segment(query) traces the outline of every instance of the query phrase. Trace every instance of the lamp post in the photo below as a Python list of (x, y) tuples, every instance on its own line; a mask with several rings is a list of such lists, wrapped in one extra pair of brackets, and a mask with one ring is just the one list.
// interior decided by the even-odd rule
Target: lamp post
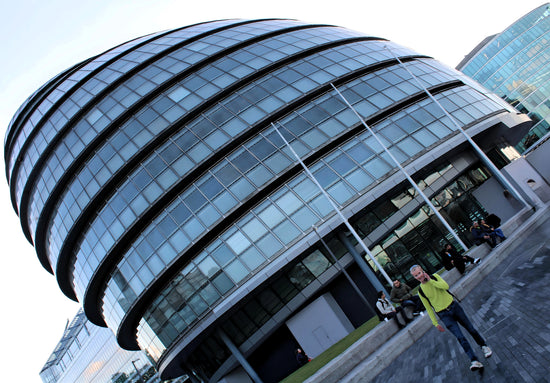
[(139, 359), (131, 361), (132, 365), (133, 364), (134, 369), (135, 369), (138, 376), (139, 380), (140, 383), (145, 383), (141, 374), (139, 370), (136, 366), (135, 362), (140, 361), (140, 359)]

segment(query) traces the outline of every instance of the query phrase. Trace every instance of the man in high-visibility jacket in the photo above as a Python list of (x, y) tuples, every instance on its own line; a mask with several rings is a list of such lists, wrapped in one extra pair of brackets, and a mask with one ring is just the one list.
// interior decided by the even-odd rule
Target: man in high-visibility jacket
[(441, 333), (446, 330), (438, 323), (435, 313), (448, 329), (457, 339), (466, 353), (469, 357), (471, 361), (470, 370), (474, 371), (483, 368), (483, 364), (478, 359), (472, 348), (460, 329), (459, 324), (461, 324), (472, 336), (478, 345), (482, 348), (485, 358), (491, 357), (492, 352), (481, 335), (474, 327), (459, 304), (448, 290), (450, 285), (439, 276), (431, 276), (424, 271), (420, 265), (414, 265), (410, 270), (412, 276), (422, 283), (419, 288), (419, 296), (427, 311), (434, 325)]

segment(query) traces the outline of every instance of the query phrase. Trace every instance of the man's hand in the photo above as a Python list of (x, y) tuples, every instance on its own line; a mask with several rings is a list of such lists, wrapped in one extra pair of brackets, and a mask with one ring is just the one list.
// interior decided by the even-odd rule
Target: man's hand
[(431, 280), (431, 278), (429, 274), (424, 271), (423, 280), (426, 282), (430, 280)]
[(439, 330), (437, 331), (443, 332), (445, 331), (444, 327), (441, 325), (439, 324), (435, 327)]

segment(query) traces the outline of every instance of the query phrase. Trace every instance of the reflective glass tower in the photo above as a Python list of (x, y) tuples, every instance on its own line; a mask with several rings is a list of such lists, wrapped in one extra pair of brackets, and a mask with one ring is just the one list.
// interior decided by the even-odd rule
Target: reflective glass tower
[(117, 344), (112, 332), (108, 329), (96, 326), (87, 320), (81, 309), (66, 328), (62, 337), (40, 372), (40, 377), (44, 383), (84, 383), (123, 382), (140, 382), (139, 378), (142, 378), (141, 382), (160, 383), (158, 375), (143, 351), (130, 351), (122, 350)]
[(459, 130), (464, 129), (485, 150), (507, 150), (528, 129), (529, 119), (466, 76), (427, 57), (388, 41), (330, 25), (313, 25), (291, 20), (222, 20), (193, 25), (132, 40), (65, 70), (30, 96), (13, 117), (5, 138), (6, 173), (13, 203), (27, 239), (34, 244), (40, 263), (55, 277), (63, 294), (80, 302), (89, 321), (112, 329), (120, 346), (129, 350), (142, 349), (154, 360), (163, 379), (184, 375), (214, 382), (239, 370), (240, 366), (267, 381), (278, 381), (296, 368), (292, 349), (300, 343), (312, 357), (332, 342), (305, 347), (298, 314), (321, 310), (316, 319), (335, 319), (347, 333), (375, 315), (373, 308), (363, 304), (341, 272), (346, 267), (366, 299), (375, 302), (377, 289), (388, 285), (377, 266), (364, 255), (323, 193), (308, 176), (275, 128), (281, 133), (361, 237), (389, 276), (411, 282), (407, 267), (418, 262), (433, 272), (442, 266), (436, 252), (452, 238), (358, 118), (334, 89), (335, 86), (420, 186), (464, 242), (471, 245), (468, 230), (470, 220), (485, 215), (484, 202), (498, 199), (493, 193), (485, 199), (480, 187), (493, 179)]
[(518, 145), (518, 150), (523, 151), (550, 131), (550, 4), (546, 3), (532, 11), (498, 34), (487, 38), (472, 51), (465, 58), (456, 68), (473, 78), (530, 117), (534, 122), (533, 127)]

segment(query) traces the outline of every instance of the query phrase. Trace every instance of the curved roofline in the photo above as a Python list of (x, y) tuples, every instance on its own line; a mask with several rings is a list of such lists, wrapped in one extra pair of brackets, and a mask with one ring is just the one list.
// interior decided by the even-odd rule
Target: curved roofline
[[(163, 55), (157, 55), (153, 56), (134, 68), (116, 81), (111, 84), (95, 96), (93, 100), (72, 117), (58, 133), (41, 155), (41, 158), (37, 161), (28, 178), (29, 178), (21, 195), (20, 218), (23, 230), (28, 239), (33, 240), (27, 223), (28, 205), (33, 185), (47, 159), (49, 154), (55, 150), (57, 144), (89, 109), (101, 102), (102, 96), (106, 94), (122, 82), (149, 65), (150, 63), (163, 57), (167, 54), (180, 47), (180, 43), (174, 46), (163, 51)], [(45, 229), (44, 225), (47, 220), (43, 218), (45, 214), (49, 217), (50, 211), (55, 203), (55, 197), (62, 193), (58, 190), (68, 182), (69, 175), (82, 165), (80, 157), (84, 158), (89, 155), (94, 147), (92, 143), (77, 157), (66, 171), (65, 175), (61, 177), (49, 196), (40, 214), (35, 233), (35, 246), (38, 257), (42, 264), (45, 262), (53, 269), (53, 265), (51, 265), (44, 249), (41, 245), (44, 241)], [(145, 99), (139, 101), (133, 108), (126, 111), (121, 117), (130, 115), (132, 110), (143, 103)], [(160, 37), (188, 27), (181, 27), (156, 36)], [(228, 26), (240, 25), (247, 22), (243, 21)], [(72, 299), (76, 299), (75, 294), (67, 295)], [(103, 135), (94, 138), (94, 141), (99, 140)], [(143, 43), (148, 43), (152, 41), (151, 38)], [(116, 125), (115, 122), (120, 120), (116, 119), (111, 125)], [(139, 44), (135, 47), (140, 47), (143, 45)], [(192, 26), (202, 24), (202, 23), (192, 25)]]
[[(139, 164), (139, 162), (168, 137), (180, 128), (182, 124), (195, 117), (205, 109), (245, 84), (272, 70), (274, 66), (269, 66), (264, 70), (256, 72), (234, 85), (223, 90), (207, 102), (200, 105), (193, 111), (189, 112), (180, 120), (154, 139), (130, 160), (125, 165), (116, 175), (112, 177), (82, 212), (79, 218), (74, 224), (67, 236), (61, 249), (56, 267), (56, 274), (60, 287), (65, 294), (75, 295), (71, 281), (66, 273), (69, 269), (71, 253), (71, 249), (74, 245), (92, 212), (99, 207), (116, 188), (122, 179)], [(42, 211), (36, 231), (36, 247), (38, 255), (45, 257), (45, 244), (46, 226), (55, 202), (56, 196), (61, 193), (61, 186), (66, 183), (76, 165), (66, 171), (63, 178), (59, 181)], [(328, 25), (302, 25), (296, 27), (292, 27), (262, 35), (260, 40), (282, 33), (288, 32), (292, 30), (319, 27)], [(163, 87), (158, 89), (155, 94), (159, 93), (197, 69), (196, 65), (187, 71), (181, 73)], [(135, 110), (131, 109), (121, 116), (121, 120), (113, 124), (112, 132), (105, 132), (105, 135), (115, 133), (122, 120), (131, 117)], [(346, 39), (336, 43), (347, 43), (357, 40), (373, 39), (368, 37)], [(218, 55), (214, 55), (199, 63), (205, 65), (218, 57)], [(296, 60), (297, 55), (281, 61), (277, 65), (285, 65), (290, 60)], [(86, 149), (86, 154), (92, 153), (96, 147), (92, 142)], [(257, 38), (245, 41), (248, 45), (258, 40)], [(97, 144), (101, 143), (104, 137), (102, 134), (97, 140)], [(219, 57), (225, 56), (228, 50), (220, 52)], [(144, 99), (136, 106), (140, 106), (149, 99)], [(334, 42), (321, 46), (327, 48), (327, 45), (334, 46)], [(230, 49), (238, 49), (242, 45), (238, 45)], [(309, 50), (302, 54), (312, 54)], [(75, 162), (82, 163), (83, 159)]]
[(477, 54), (477, 53), (490, 43), (493, 39), (497, 37), (499, 34), (495, 34), (490, 36), (489, 36), (482, 40), (471, 52), (467, 54), (455, 68), (455, 69), (460, 70), (470, 62)]
[[(165, 35), (174, 31), (170, 31), (158, 34), (151, 38), (133, 46), (129, 49), (122, 52), (93, 70), (59, 98), (54, 105), (50, 107), (30, 133), (21, 148), (13, 165), (10, 182), (10, 194), (12, 199), (12, 203), (17, 204), (17, 197), (15, 194), (15, 186), (24, 154), (32, 142), (34, 137), (40, 130), (42, 126), (52, 114), (54, 114), (63, 103), (80, 88), (79, 85), (85, 83), (96, 75), (96, 74), (122, 57), (144, 45)], [(37, 176), (46, 160), (46, 157), (53, 151), (57, 144), (69, 130), (72, 124), (68, 123), (61, 130), (56, 133), (55, 137), (51, 140), (34, 165), (29, 175), (22, 191), (19, 206), (19, 214), (24, 233), (28, 240), (32, 242), (32, 234), (27, 222), (28, 200), (30, 192)], [(106, 51), (94, 57), (86, 62), (89, 62), (118, 47), (128, 43), (137, 39), (132, 39)], [(76, 116), (81, 116), (83, 112), (88, 110), (89, 103), (86, 107), (81, 109), (70, 121), (75, 121)], [(93, 98), (98, 101), (98, 94)]]

